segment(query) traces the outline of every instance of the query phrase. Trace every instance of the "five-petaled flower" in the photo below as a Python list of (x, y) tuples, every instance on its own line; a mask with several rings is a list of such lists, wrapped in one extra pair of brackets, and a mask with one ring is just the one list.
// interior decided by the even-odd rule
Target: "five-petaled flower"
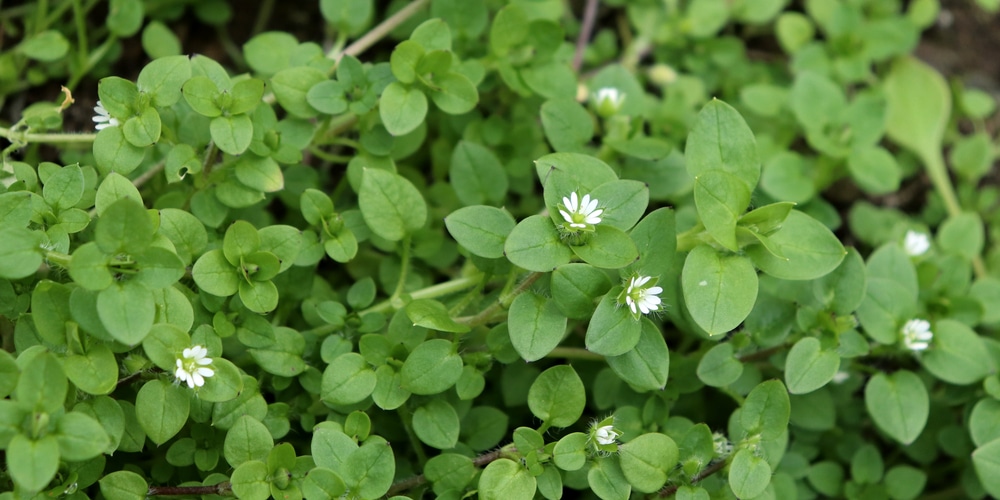
[(563, 204), (559, 206), (559, 211), (565, 221), (564, 227), (570, 232), (587, 231), (593, 231), (595, 225), (600, 223), (602, 220), (600, 216), (604, 211), (603, 209), (598, 209), (598, 200), (595, 198), (592, 199), (589, 194), (583, 195), (581, 200), (576, 192), (572, 192), (569, 197), (562, 197)]
[(189, 388), (200, 387), (204, 385), (206, 377), (211, 377), (215, 374), (214, 370), (208, 367), (212, 362), (211, 358), (206, 357), (208, 352), (204, 346), (196, 345), (189, 348), (185, 348), (182, 353), (182, 357), (176, 359), (176, 367), (175, 376), (177, 380), (185, 382)]
[(98, 114), (91, 119), (96, 123), (95, 129), (99, 131), (105, 129), (103, 128), (118, 126), (119, 122), (116, 118), (112, 117), (108, 111), (103, 106), (103, 105), (99, 99), (93, 110)]
[(922, 351), (928, 348), (933, 338), (933, 333), (930, 329), (930, 324), (927, 320), (919, 319), (911, 319), (905, 323), (901, 330), (904, 346), (913, 351)]
[(597, 112), (602, 117), (607, 118), (614, 115), (620, 110), (625, 99), (625, 94), (621, 92), (616, 88), (612, 87), (604, 87), (599, 89), (593, 96)]
[(909, 256), (914, 257), (922, 255), (928, 251), (931, 245), (928, 235), (926, 233), (910, 230), (905, 234), (903, 245), (904, 250)]
[(655, 286), (656, 282), (652, 277), (639, 275), (630, 277), (621, 297), (623, 297), (619, 302), (623, 301), (630, 309), (633, 315), (646, 314), (658, 310), (662, 300), (657, 296), (664, 290), (661, 287)]
[(594, 437), (598, 444), (604, 446), (614, 444), (621, 434), (614, 429), (612, 425), (606, 425), (596, 429), (594, 433)]

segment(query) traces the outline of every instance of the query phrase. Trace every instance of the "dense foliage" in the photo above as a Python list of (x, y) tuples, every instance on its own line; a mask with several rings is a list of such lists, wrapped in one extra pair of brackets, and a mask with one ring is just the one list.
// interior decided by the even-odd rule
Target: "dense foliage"
[[(939, 14), (938, 0), (612, 0), (577, 2), (547, 0), (324, 0), (304, 6), (263, 1), (257, 19), (238, 18), (240, 1), (39, 0), (0, 11), (6, 44), (0, 54), (0, 100), (11, 115), (0, 173), (0, 398), (0, 500), (39, 498), (134, 500), (163, 495), (289, 500), (436, 496), (523, 499), (581, 494), (603, 498), (888, 498), (1000, 496), (1000, 253), (994, 245), (1000, 190), (989, 185), (995, 154), (994, 97), (945, 77), (910, 54)], [(297, 23), (315, 39), (266, 29), (272, 17)], [(215, 57), (188, 54), (194, 26)], [(253, 26), (246, 41), (229, 38), (237, 21)]]

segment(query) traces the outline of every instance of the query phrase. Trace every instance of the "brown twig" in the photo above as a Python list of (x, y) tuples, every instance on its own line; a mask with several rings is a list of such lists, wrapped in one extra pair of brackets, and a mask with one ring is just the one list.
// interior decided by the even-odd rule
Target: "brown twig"
[(576, 44), (576, 48), (572, 65), (575, 72), (579, 72), (582, 65), (583, 55), (591, 36), (596, 19), (597, 11), (599, 0), (588, 0), (585, 6), (581, 29)]
[[(721, 460), (711, 465), (693, 477), (690, 483), (692, 485), (721, 470), (729, 463), (725, 460)], [(657, 496), (664, 498), (674, 495), (681, 485), (671, 485), (661, 489)]]
[(231, 482), (222, 482), (214, 485), (202, 486), (150, 486), (146, 496), (188, 496), (211, 495), (225, 495), (231, 491)]
[[(385, 496), (390, 497), (396, 494), (419, 486), (427, 482), (426, 477), (422, 474), (394, 483)], [(473, 461), (474, 467), (482, 467), (496, 460), (506, 453), (516, 452), (516, 448), (512, 447), (499, 449), (476, 457)]]

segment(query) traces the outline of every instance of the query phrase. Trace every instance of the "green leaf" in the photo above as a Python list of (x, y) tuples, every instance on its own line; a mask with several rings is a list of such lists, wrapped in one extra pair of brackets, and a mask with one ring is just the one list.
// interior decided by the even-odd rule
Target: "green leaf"
[(90, 394), (97, 395), (109, 394), (115, 389), (118, 378), (118, 366), (114, 354), (106, 344), (95, 344), (90, 347), (85, 355), (73, 354), (66, 357), (63, 361), (63, 368), (68, 378), (79, 389)]
[(147, 496), (149, 487), (147, 483), (140, 475), (130, 471), (120, 470), (106, 475), (100, 479), (100, 490), (103, 496), (108, 500), (144, 500)]
[(736, 454), (730, 466), (729, 483), (733, 493), (739, 498), (753, 498), (763, 493), (771, 481), (771, 468), (764, 459), (756, 455), (750, 449), (741, 449)]
[(227, 297), (237, 293), (241, 279), (239, 274), (234, 266), (230, 264), (222, 250), (216, 249), (203, 254), (196, 262), (192, 270), (192, 276), (200, 289), (213, 295)]
[(836, 123), (847, 107), (847, 100), (843, 91), (838, 85), (825, 76), (811, 71), (805, 71), (797, 76), (790, 95), (790, 104), (797, 120), (804, 128), (812, 130), (823, 130), (826, 126)]
[(329, 257), (338, 262), (345, 263), (354, 258), (358, 250), (358, 243), (354, 233), (345, 227), (334, 235), (330, 236), (323, 242), (325, 251)]
[(951, 114), (951, 96), (949, 88), (943, 77), (931, 67), (915, 58), (907, 56), (896, 59), (883, 83), (883, 90), (887, 100), (886, 133), (895, 142), (915, 152), (925, 160), (940, 157), (940, 149), (944, 132)]
[(750, 201), (750, 190), (741, 178), (721, 170), (706, 170), (695, 177), (694, 192), (698, 214), (707, 231), (719, 244), (734, 252), (739, 249), (735, 231), (736, 225)]
[(534, 215), (526, 218), (516, 225), (506, 239), (504, 246), (505, 253), (510, 262), (527, 270), (539, 272), (548, 272), (561, 265), (569, 263), (573, 253), (567, 245), (562, 242), (560, 235), (550, 218), (540, 215)]
[(8, 472), (16, 485), (22, 489), (31, 492), (36, 492), (47, 486), (54, 477), (59, 465), (59, 445), (56, 437), (50, 434), (35, 441), (23, 434), (17, 434), (11, 440), (7, 447), (6, 453)]
[(606, 294), (612, 286), (606, 272), (587, 264), (577, 263), (571, 263), (557, 267), (551, 275), (550, 286), (553, 300), (561, 313), (575, 319), (587, 319), (593, 315), (597, 299)]
[(621, 355), (607, 357), (606, 361), (611, 369), (621, 378), (636, 390), (646, 391), (661, 390), (665, 387), (670, 368), (669, 357), (669, 351), (661, 332), (648, 318), (641, 318), (642, 327), (640, 338), (634, 349)]
[(101, 183), (97, 191), (95, 202), (95, 206), (98, 216), (103, 215), (106, 210), (114, 203), (123, 198), (129, 198), (142, 205), (142, 198), (136, 187), (127, 178), (120, 174), (115, 172), (110, 172)]
[[(902, 500), (911, 500), (917, 498), (923, 490), (927, 481), (927, 475), (922, 471), (913, 467), (905, 465), (899, 465), (892, 468), (886, 473), (884, 481), (885, 486), (890, 498)], [(983, 485), (988, 487), (992, 494), (998, 491), (991, 481), (987, 480)], [(974, 451), (973, 456), (973, 463), (978, 473), (979, 470), (976, 453)], [(991, 479), (997, 476), (985, 476)]]
[(567, 427), (575, 423), (581, 416), (585, 406), (586, 398), (585, 388), (582, 381), (573, 368), (568, 365), (558, 365), (550, 368), (541, 373), (531, 385), (528, 394), (528, 405), (532, 413), (550, 427)]
[(644, 493), (652, 493), (658, 491), (666, 482), (669, 474), (677, 463), (679, 451), (676, 443), (668, 436), (658, 433), (645, 433), (618, 447), (621, 468), (626, 478), (636, 491)]
[(487, 258), (500, 258), (504, 256), (504, 245), (507, 238), (515, 226), (515, 222), (510, 213), (503, 209), (484, 206), (471, 206), (461, 208), (447, 216), (444, 221), (449, 232), (458, 243), (475, 255)]
[(154, 107), (149, 107), (144, 110), (139, 115), (131, 117), (123, 124), (122, 129), (125, 139), (130, 143), (135, 146), (144, 148), (153, 144), (159, 140), (162, 125), (159, 114)]
[(133, 171), (142, 161), (145, 155), (145, 148), (138, 147), (127, 141), (122, 131), (122, 127), (116, 126), (105, 128), (98, 133), (93, 144), (93, 152), (97, 166), (103, 171), (109, 171), (125, 175)]
[(149, 332), (153, 324), (156, 312), (154, 296), (145, 286), (132, 282), (127, 282), (123, 285), (113, 285), (99, 292), (97, 298), (97, 311), (102, 323), (109, 333), (117, 340), (128, 345), (135, 345), (141, 342)]
[(760, 176), (760, 164), (757, 154), (756, 143), (752, 132), (738, 112), (727, 104), (717, 99), (712, 99), (699, 113), (695, 124), (687, 139), (685, 153), (685, 162), (689, 175), (696, 179), (703, 174), (711, 170), (722, 170), (741, 180), (749, 193), (753, 191)]
[(401, 136), (413, 131), (423, 122), (428, 110), (427, 98), (421, 90), (415, 87), (410, 87), (398, 82), (393, 82), (383, 91), (379, 104), (379, 111), (383, 124), (388, 132), (394, 136)]
[(269, 476), (266, 464), (257, 460), (242, 463), (232, 474), (231, 483), (233, 492), (238, 498), (248, 500), (266, 500), (271, 496)]
[(255, 78), (249, 78), (235, 83), (229, 93), (231, 100), (227, 110), (230, 114), (234, 115), (252, 112), (260, 102), (263, 96), (265, 83), (263, 81)]
[(25, 278), (34, 274), (42, 264), (43, 256), (40, 245), (42, 244), (40, 235), (27, 229), (10, 226), (2, 226), (0, 230), (0, 241), (4, 241), (4, 245), (0, 246), (0, 277), (8, 279), (18, 279)]
[(440, 19), (431, 19), (422, 23), (414, 29), (410, 37), (413, 41), (417, 42), (429, 50), (439, 50), (450, 51), (452, 47), (452, 39), (450, 30), (448, 24)]
[(917, 309), (917, 301), (913, 294), (915, 290), (909, 289), (895, 281), (885, 278), (869, 277), (865, 296), (857, 310), (857, 317), (866, 334), (878, 342), (884, 344), (893, 344), (897, 342), (899, 333), (898, 328), (902, 321), (912, 318)]
[(374, 168), (366, 168), (363, 173), (361, 186), (358, 197), (361, 211), (365, 221), (374, 233), (390, 241), (397, 241), (425, 226), (427, 215), (427, 205), (419, 190), (408, 180), (397, 174)]
[(205, 76), (193, 76), (184, 83), (182, 89), (182, 94), (185, 100), (192, 109), (199, 114), (210, 118), (219, 117), (222, 113), (222, 108), (217, 104), (222, 93), (214, 81)]
[(27, 191), (12, 191), (0, 194), (0, 225), (7, 227), (25, 228), (29, 225), (32, 214), (32, 200), (35, 194)]
[(310, 470), (306, 477), (302, 482), (302, 491), (305, 497), (310, 500), (333, 500), (338, 498), (346, 492), (346, 486), (340, 476), (332, 470), (320, 467)]
[(648, 205), (649, 197), (649, 188), (642, 182), (631, 180), (620, 180), (601, 184), (590, 192), (591, 197), (600, 200), (599, 206), (604, 209), (601, 226), (611, 226), (626, 231), (632, 228), (644, 214)]
[(508, 316), (508, 328), (511, 342), (515, 349), (522, 358), (529, 362), (541, 359), (555, 348), (561, 342), (566, 330), (567, 318), (560, 313), (554, 302), (529, 291), (518, 295), (511, 304)]
[(857, 310), (864, 298), (867, 287), (867, 276), (864, 261), (856, 249), (847, 248), (848, 254), (835, 270), (814, 282), (814, 293), (820, 301), (838, 315), (850, 314)]
[(622, 291), (622, 287), (613, 287), (602, 299), (589, 322), (585, 339), (587, 350), (606, 356), (616, 356), (624, 354), (633, 349), (639, 341), (643, 327), (641, 322), (632, 316), (628, 308), (619, 303), (618, 296)]
[(440, 110), (448, 114), (457, 115), (466, 113), (474, 109), (479, 100), (478, 92), (475, 85), (464, 75), (457, 73), (446, 73), (435, 77), (434, 84), (429, 93), (431, 99)]
[(249, 282), (244, 280), (239, 282), (239, 295), (241, 300), (247, 307), (251, 311), (263, 314), (273, 310), (278, 306), (279, 296), (277, 288), (271, 281), (253, 281)]
[(433, 483), (435, 493), (451, 490), (459, 490), (466, 487), (478, 472), (471, 459), (462, 455), (451, 453), (443, 453), (429, 459), (424, 469), (426, 478)]
[(35, 287), (31, 295), (31, 301), (32, 319), (38, 336), (47, 343), (55, 345), (66, 345), (66, 323), (72, 320), (69, 304), (70, 296), (73, 290), (69, 286), (42, 279)]
[(136, 396), (135, 411), (139, 424), (153, 442), (159, 445), (164, 443), (178, 433), (187, 421), (190, 407), (190, 398), (185, 392), (187, 388), (182, 388), (162, 379), (157, 379), (145, 383)]
[(464, 205), (476, 205), (490, 202), (499, 203), (503, 200), (508, 188), (508, 179), (502, 164), (493, 152), (481, 145), (466, 141), (459, 141), (452, 152), (449, 177), (459, 199)]
[(920, 356), (921, 364), (932, 374), (942, 380), (953, 384), (964, 385), (976, 383), (995, 370), (995, 366), (981, 338), (970, 328), (964, 324), (952, 319), (945, 319), (934, 323), (932, 347)]
[(88, 460), (103, 453), (109, 444), (110, 440), (101, 423), (88, 415), (77, 411), (66, 413), (57, 423), (57, 436), (59, 448), (59, 453), (62, 459), (72, 461), (81, 461)]
[(232, 116), (218, 116), (212, 119), (210, 123), (210, 131), (212, 139), (217, 147), (224, 152), (233, 155), (238, 155), (246, 151), (253, 139), (253, 125), (249, 116), (244, 114)]
[(1000, 437), (1000, 401), (990, 398), (985, 398), (978, 401), (973, 408), (969, 416), (969, 432), (973, 442), (977, 446), (982, 446)]
[(259, 421), (250, 416), (245, 415), (239, 418), (231, 428), (227, 431), (224, 443), (224, 455), (228, 463), (235, 468), (249, 461), (263, 461), (274, 446), (274, 442), (267, 428)]
[(631, 485), (625, 477), (618, 460), (614, 459), (606, 459), (594, 463), (587, 473), (587, 481), (593, 492), (603, 499), (608, 500), (625, 500), (630, 498), (631, 490)]
[(744, 366), (734, 355), (734, 349), (731, 342), (723, 342), (714, 346), (703, 355), (697, 367), (697, 376), (704, 384), (714, 387), (725, 387), (737, 381), (744, 371)]
[[(187, 55), (170, 55), (165, 57), (159, 57), (149, 63), (141, 70), (136, 82), (139, 91), (151, 96), (153, 104), (160, 108), (168, 108), (180, 100), (183, 86), (191, 76), (191, 66)], [(176, 40), (173, 34), (161, 23), (154, 21), (148, 25), (143, 34), (144, 43), (151, 33), (162, 29), (165, 33), (158, 38), (172, 37)]]
[(390, 63), (391, 71), (398, 81), (407, 84), (411, 84), (415, 82), (417, 78), (417, 65), (426, 52), (425, 48), (420, 43), (411, 40), (407, 40), (398, 44), (393, 50), (390, 56)]
[(111, 0), (106, 20), (106, 24), (111, 33), (121, 38), (128, 38), (138, 32), (142, 25), (142, 21), (144, 16), (144, 8), (143, 3), (139, 0)]
[(847, 166), (852, 178), (866, 193), (876, 195), (887, 194), (898, 190), (902, 176), (902, 172), (895, 158), (884, 148), (877, 146), (853, 149), (847, 160)]
[(510, 4), (501, 9), (497, 13), (493, 20), (490, 31), (489, 38), (490, 47), (495, 55), (502, 57), (507, 55), (510, 49), (522, 43), (528, 38), (530, 20), (519, 4)]
[(570, 99), (547, 100), (542, 106), (540, 111), (543, 128), (547, 138), (555, 151), (579, 151), (583, 145), (590, 141), (594, 134), (594, 127), (591, 115), (578, 103)]
[(757, 298), (758, 281), (756, 272), (749, 258), (737, 255), (721, 255), (707, 245), (696, 246), (688, 255), (683, 266), (681, 282), (685, 303), (695, 322), (713, 336), (734, 330), (749, 314)]
[(917, 375), (907, 370), (900, 370), (889, 375), (878, 373), (870, 379), (865, 389), (865, 401), (868, 412), (881, 430), (897, 441), (905, 445), (912, 443), (920, 434), (926, 425), (929, 413), (929, 397), (926, 387)]
[(762, 246), (751, 246), (746, 249), (755, 266), (764, 272), (778, 278), (793, 280), (808, 280), (822, 277), (837, 268), (847, 253), (837, 237), (822, 223), (806, 214), (793, 210), (787, 217), (779, 230), (769, 236), (772, 244), (779, 248), (784, 258), (777, 257)]
[(635, 244), (627, 234), (615, 227), (598, 224), (596, 230), (584, 245), (573, 245), (569, 247), (575, 255), (582, 260), (596, 267), (610, 269), (621, 269), (635, 262), (639, 257), (638, 250)]
[(312, 225), (321, 225), (323, 221), (335, 215), (333, 202), (328, 195), (320, 190), (309, 188), (304, 191), (300, 197), (300, 209), (307, 222)]
[(383, 497), (391, 486), (395, 472), (395, 462), (392, 450), (388, 443), (379, 438), (369, 440), (359, 449), (349, 455), (341, 470), (345, 482), (350, 490), (355, 492), (363, 498), (372, 499)]
[(414, 432), (422, 442), (434, 448), (444, 450), (453, 448), (458, 442), (460, 426), (459, 418), (453, 407), (445, 401), (440, 399), (434, 399), (415, 410), (413, 414), (412, 423)]
[(46, 179), (42, 193), (47, 203), (55, 209), (60, 210), (71, 208), (81, 200), (84, 192), (84, 177), (82, 171), (78, 165), (70, 165), (57, 170)]
[(958, 255), (970, 260), (980, 255), (984, 246), (984, 233), (983, 222), (977, 213), (965, 212), (949, 217), (940, 227), (936, 239), (942, 250)]
[(419, 395), (431, 395), (443, 392), (455, 384), (461, 376), (463, 363), (461, 358), (455, 351), (455, 347), (450, 341), (442, 339), (432, 339), (424, 342), (414, 349), (404, 363), (400, 371), (402, 383), (402, 388)]
[(184, 264), (174, 252), (163, 247), (151, 246), (134, 257), (139, 271), (130, 282), (144, 285), (147, 289), (154, 290), (162, 289), (172, 285), (182, 278), (185, 272)]
[(553, 461), (558, 468), (567, 471), (573, 471), (581, 469), (586, 463), (587, 459), (587, 447), (589, 439), (589, 435), (581, 432), (574, 432), (564, 436), (558, 441), (553, 449)]
[(759, 432), (764, 439), (775, 439), (786, 432), (790, 415), (790, 401), (786, 388), (782, 382), (775, 380), (771, 380), (759, 384), (749, 393), (743, 404), (742, 411), (740, 415), (742, 427), (749, 433), (755, 433)]
[(25, 57), (43, 62), (53, 62), (57, 61), (65, 56), (69, 49), (69, 43), (63, 34), (55, 30), (47, 30), (36, 34), (25, 40), (17, 46), (17, 50), (21, 52)]
[(806, 394), (826, 385), (836, 374), (840, 366), (840, 356), (834, 351), (822, 349), (819, 339), (812, 337), (806, 337), (798, 341), (790, 350), (785, 365), (785, 379), (789, 392), (793, 394)]
[(444, 304), (435, 300), (427, 299), (421, 299), (410, 302), (405, 309), (407, 315), (414, 325), (419, 326), (438, 331), (457, 333), (463, 333), (467, 332), (471, 329), (466, 325), (458, 323), (452, 318)]
[(502, 458), (492, 462), (483, 470), (478, 483), (478, 491), (479, 497), (485, 500), (529, 500), (534, 497), (536, 489), (536, 480), (527, 470), (517, 463), (507, 458)]
[(305, 66), (297, 66), (281, 70), (271, 78), (271, 88), (281, 106), (291, 114), (299, 118), (311, 118), (317, 115), (317, 111), (309, 105), (306, 95), (314, 85), (327, 80), (326, 73), (316, 68)]
[(307, 94), (307, 103), (321, 113), (325, 114), (334, 115), (343, 113), (348, 110), (348, 102), (345, 96), (344, 84), (336, 81), (328, 80), (320, 82), (312, 87)]
[(324, 401), (338, 405), (348, 405), (357, 403), (368, 397), (375, 388), (376, 380), (375, 373), (360, 354), (354, 353), (346, 353), (339, 356), (328, 365), (323, 374), (321, 396)]
[(262, 157), (249, 153), (240, 156), (233, 166), (236, 177), (241, 183), (252, 189), (268, 193), (279, 191), (284, 188), (284, 178), (280, 167), (276, 161), (269, 157)]
[(130, 198), (123, 198), (109, 205), (96, 223), (94, 235), (97, 244), (101, 250), (108, 254), (116, 254), (122, 252), (130, 254), (139, 254), (148, 247), (156, 230), (149, 214), (142, 205)]

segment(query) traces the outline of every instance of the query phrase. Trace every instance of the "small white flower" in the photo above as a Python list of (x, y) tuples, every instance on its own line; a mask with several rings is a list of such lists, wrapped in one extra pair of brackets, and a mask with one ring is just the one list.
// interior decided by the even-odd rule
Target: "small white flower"
[(832, 381), (836, 384), (841, 384), (847, 381), (850, 377), (850, 373), (846, 371), (839, 371), (833, 376)]
[(215, 371), (205, 365), (212, 364), (212, 359), (207, 357), (207, 349), (200, 345), (196, 345), (189, 348), (184, 349), (182, 353), (182, 358), (177, 358), (175, 376), (177, 380), (185, 382), (189, 388), (202, 387), (205, 382), (205, 378), (214, 376)]
[(930, 329), (930, 323), (922, 319), (911, 319), (905, 323), (901, 330), (905, 347), (913, 351), (921, 351), (928, 348), (933, 338), (933, 333)]
[(909, 230), (905, 236), (903, 246), (905, 251), (909, 256), (914, 257), (922, 255), (928, 251), (931, 246), (929, 236), (925, 233)]
[(621, 434), (614, 429), (612, 425), (608, 425), (597, 428), (595, 432), (595, 438), (598, 444), (604, 446), (610, 445), (615, 443), (617, 439)]
[(617, 88), (609, 87), (603, 87), (596, 92), (593, 97), (598, 114), (606, 118), (615, 114), (620, 110), (625, 98), (625, 94), (620, 92)]
[(118, 126), (120, 122), (115, 118), (110, 116), (110, 114), (103, 106), (100, 100), (98, 100), (96, 105), (93, 109), (98, 114), (91, 119), (96, 123), (95, 129), (99, 131), (105, 129), (103, 128)]
[(597, 199), (591, 199), (590, 195), (588, 194), (579, 199), (576, 192), (572, 192), (569, 197), (562, 197), (563, 204), (558, 210), (571, 229), (586, 229), (594, 225), (599, 224), (602, 220), (600, 216), (604, 210), (602, 209), (597, 209), (598, 203)]
[(664, 290), (658, 286), (646, 286), (652, 278), (649, 276), (635, 276), (630, 278), (624, 294), (624, 300), (634, 315), (643, 314), (658, 310), (662, 300), (657, 296)]

